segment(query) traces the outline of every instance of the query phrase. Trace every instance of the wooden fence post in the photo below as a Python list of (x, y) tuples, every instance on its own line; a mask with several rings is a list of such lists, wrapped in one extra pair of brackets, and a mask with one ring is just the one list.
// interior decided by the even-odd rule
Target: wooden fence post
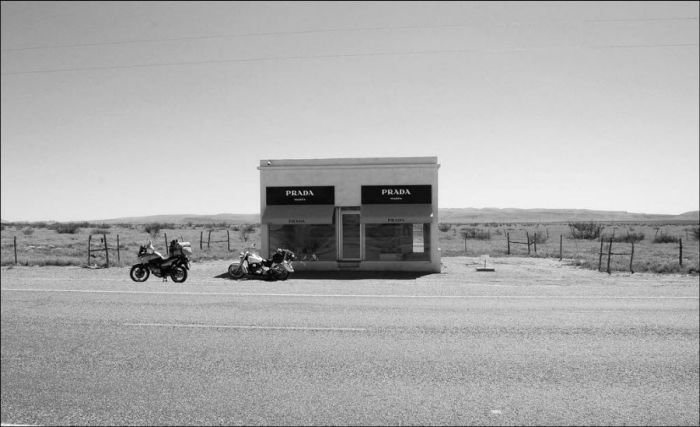
[(510, 243), (509, 234), (508, 232), (506, 233), (507, 237), (507, 253), (509, 256), (511, 252), (510, 251)]
[(117, 250), (118, 262), (120, 265), (120, 246), (119, 235), (117, 235)]
[(166, 252), (166, 256), (169, 255), (169, 249), (167, 237), (167, 233), (164, 233), (164, 237)]
[(203, 246), (203, 231), (200, 231), (200, 250), (202, 250)]
[(530, 242), (529, 234), (530, 233), (526, 232), (527, 243), (528, 251), (528, 255), (530, 255), (530, 247), (531, 243)]
[(598, 270), (600, 273), (602, 265), (603, 247), (603, 238), (601, 235), (600, 245), (599, 258)]
[(91, 255), (91, 237), (92, 235), (90, 233), (88, 240), (88, 256), (87, 263), (88, 267), (90, 265)]
[(679, 264), (682, 268), (683, 264), (683, 258), (682, 260), (683, 254), (683, 249), (682, 240), (683, 239), (679, 238)]
[(14, 237), (14, 262), (16, 266), (17, 264), (17, 240), (15, 235)]
[(230, 233), (228, 229), (226, 230), (227, 232), (227, 247), (229, 252), (231, 251), (230, 246)]
[(537, 234), (535, 231), (534, 236), (534, 241), (533, 239), (534, 245), (534, 251), (536, 255), (537, 252), (537, 245), (536, 247), (537, 239)]
[(611, 262), (612, 254), (612, 248), (613, 238), (611, 237), (610, 239), (608, 251), (607, 269), (607, 273), (610, 274), (611, 274), (610, 266)]
[(208, 241), (207, 246), (208, 250), (210, 248), (211, 234), (212, 231), (210, 229), (208, 232)]
[(107, 233), (103, 234), (104, 246), (104, 248), (106, 256), (106, 268), (109, 268), (109, 262), (108, 247), (106, 235), (106, 234)]
[(632, 244), (631, 248), (630, 261), (630, 270), (631, 274), (634, 274), (633, 267), (634, 246), (634, 240), (632, 240), (631, 244)]
[(559, 261), (562, 261), (563, 238), (563, 235), (560, 235), (560, 254)]

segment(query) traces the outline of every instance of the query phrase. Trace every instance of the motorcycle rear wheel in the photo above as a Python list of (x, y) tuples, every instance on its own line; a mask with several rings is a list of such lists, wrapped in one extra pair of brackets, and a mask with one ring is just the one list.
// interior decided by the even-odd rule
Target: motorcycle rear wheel
[(174, 267), (173, 268), (170, 275), (173, 281), (177, 283), (180, 283), (185, 282), (188, 276), (187, 270), (183, 267), (183, 266), (179, 265)]
[(130, 276), (133, 281), (138, 282), (144, 282), (149, 278), (150, 274), (150, 270), (146, 266), (139, 264), (132, 266), (130, 272)]
[(232, 263), (228, 268), (228, 273), (231, 278), (236, 280), (242, 278), (245, 274), (239, 263)]
[(284, 267), (280, 266), (273, 268), (273, 275), (275, 279), (283, 281), (286, 280), (289, 276), (289, 271), (287, 271)]

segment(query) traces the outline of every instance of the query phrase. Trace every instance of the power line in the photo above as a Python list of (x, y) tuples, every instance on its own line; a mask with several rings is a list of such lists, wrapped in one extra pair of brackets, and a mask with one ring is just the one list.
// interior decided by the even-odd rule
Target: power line
[[(501, 50), (473, 49), (448, 49), (438, 50), (381, 52), (371, 53), (336, 54), (271, 57), (265, 57), (230, 59), (194, 61), (185, 61), (141, 64), (83, 67), (51, 69), (0, 73), (1, 76), (81, 71), (95, 71), (102, 70), (148, 68), (153, 67), (178, 66), (213, 64), (240, 63), (245, 63), (271, 61), (299, 60), (337, 58), (372, 57), (387, 56), (440, 54), (476, 52), (493, 53), (522, 52), (526, 51), (551, 49), (551, 47), (544, 47), (540, 48), (517, 48)], [(698, 43), (677, 43), (679, 44), (633, 45), (600, 45), (587, 47), (592, 49), (649, 48), (682, 47), (691, 47), (698, 46)]]
[(635, 45), (631, 44), (621, 45), (595, 45), (589, 47), (595, 49), (606, 49), (629, 48), (651, 48), (674, 47), (685, 47), (698, 46), (698, 43), (680, 43), (676, 44), (659, 44), (655, 45), (643, 44)]
[[(110, 41), (38, 46), (30, 46), (0, 49), (3, 52), (70, 48), (136, 44), (145, 43), (154, 43), (176, 41), (185, 41), (238, 38), (269, 36), (277, 36), (311, 34), (366, 31), (386, 31), (420, 29), (453, 28), (460, 28), (473, 26), (475, 24), (445, 24), (443, 25), (424, 25), (389, 27), (377, 27), (345, 28), (287, 31), (245, 33), (233, 34), (219, 34), (166, 38), (123, 40)], [(608, 19), (596, 19), (584, 20), (581, 22), (611, 22), (658, 22), (692, 20), (698, 20), (698, 17), (678, 17), (674, 18)], [(540, 24), (541, 22), (526, 21), (522, 22), (511, 22), (499, 25), (530, 24)], [(551, 23), (555, 21), (547, 21)]]
[(664, 18), (615, 18), (605, 19), (601, 18), (597, 19), (587, 19), (583, 22), (611, 22), (609, 23), (618, 22), (646, 22), (669, 21), (697, 20), (699, 20), (697, 16), (693, 17), (686, 17)]
[[(43, 46), (35, 46), (12, 48), (1, 49), (1, 51), (12, 51), (35, 50), (61, 48), (88, 47), (111, 45), (120, 45), (144, 43), (153, 43), (173, 41), (182, 41), (231, 38), (238, 38), (262, 36), (296, 35), (303, 34), (324, 33), (354, 31), (371, 30), (379, 30), (383, 28), (378, 27), (374, 28), (347, 29), (304, 30), (297, 31), (279, 32), (266, 32), (248, 33), (232, 34), (192, 36), (168, 38), (144, 39), (83, 43)], [(438, 28), (437, 27), (407, 27), (385, 28), (388, 29), (423, 28)], [(448, 26), (439, 26), (443, 28)]]

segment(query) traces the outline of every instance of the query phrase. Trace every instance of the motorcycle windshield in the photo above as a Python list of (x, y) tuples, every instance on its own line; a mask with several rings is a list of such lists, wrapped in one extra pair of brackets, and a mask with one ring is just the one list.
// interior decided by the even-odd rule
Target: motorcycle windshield
[(245, 248), (238, 251), (241, 256), (246, 254), (247, 252), (248, 256), (263, 258), (260, 254), (259, 250), (256, 248)]

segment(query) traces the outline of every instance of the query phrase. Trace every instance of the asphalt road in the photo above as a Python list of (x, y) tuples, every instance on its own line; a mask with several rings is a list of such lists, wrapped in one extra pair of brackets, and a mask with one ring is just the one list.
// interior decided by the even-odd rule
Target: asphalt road
[(164, 283), (153, 277), (143, 285), (130, 282), (127, 269), (94, 270), (74, 268), (2, 268), (1, 423), (41, 425), (359, 425), (700, 425), (698, 276), (612, 275), (574, 269), (546, 259), (490, 259), (495, 273), (477, 273), (475, 259), (446, 258), (443, 273), (420, 276), (296, 276), (285, 282), (233, 281), (219, 276), (226, 271), (226, 263), (195, 264), (186, 284)]

